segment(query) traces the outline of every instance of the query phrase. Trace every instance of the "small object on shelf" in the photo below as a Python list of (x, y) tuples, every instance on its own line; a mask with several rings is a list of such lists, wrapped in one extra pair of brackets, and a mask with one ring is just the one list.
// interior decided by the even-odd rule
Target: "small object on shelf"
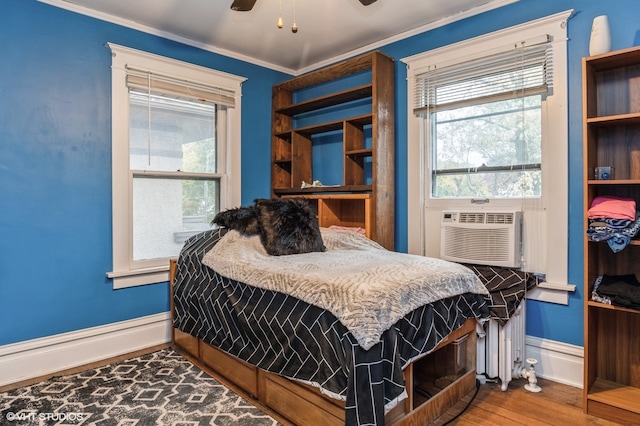
[(303, 180), (301, 184), (301, 189), (305, 189), (313, 187), (317, 187), (322, 186), (321, 182), (319, 180), (315, 180), (311, 183), (307, 183), (307, 182)]
[(598, 180), (606, 180), (613, 179), (614, 174), (613, 173), (613, 169), (614, 168), (606, 166), (608, 167), (596, 167), (595, 170), (595, 179)]
[(601, 15), (594, 18), (591, 31), (589, 50), (590, 56), (606, 53), (611, 50), (611, 39), (609, 23), (607, 15)]
[(314, 180), (312, 183), (308, 183), (303, 180), (301, 184), (301, 189), (315, 188), (326, 187), (338, 187), (341, 185), (326, 185), (322, 184), (322, 182), (318, 180)]

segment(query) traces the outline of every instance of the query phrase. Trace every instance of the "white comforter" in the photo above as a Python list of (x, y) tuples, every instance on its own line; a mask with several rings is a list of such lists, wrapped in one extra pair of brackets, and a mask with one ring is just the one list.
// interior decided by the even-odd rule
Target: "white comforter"
[(373, 241), (354, 232), (322, 228), (321, 232), (327, 251), (284, 256), (271, 256), (266, 253), (258, 236), (246, 237), (235, 231), (230, 231), (203, 257), (203, 263), (221, 275), (260, 288), (284, 293), (331, 312), (345, 325), (366, 351), (379, 341), (382, 333), (414, 309), (437, 300), (469, 292), (488, 295), (488, 291), (470, 269), (458, 264), (438, 259), (389, 251)]

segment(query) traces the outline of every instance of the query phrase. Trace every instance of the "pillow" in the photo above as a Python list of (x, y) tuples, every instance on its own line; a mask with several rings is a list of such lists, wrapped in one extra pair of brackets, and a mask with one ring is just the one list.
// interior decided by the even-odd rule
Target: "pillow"
[(251, 206), (247, 207), (241, 207), (229, 209), (218, 213), (213, 219), (212, 224), (227, 228), (236, 230), (242, 234), (247, 235), (256, 235), (260, 234), (260, 225), (258, 219), (258, 212), (255, 206)]
[(307, 200), (300, 198), (287, 198), (283, 199), (258, 199), (254, 201), (258, 214), (258, 220), (260, 224), (260, 238), (263, 245), (268, 254), (276, 256), (314, 252), (324, 252), (325, 248), (320, 231), (315, 211)]

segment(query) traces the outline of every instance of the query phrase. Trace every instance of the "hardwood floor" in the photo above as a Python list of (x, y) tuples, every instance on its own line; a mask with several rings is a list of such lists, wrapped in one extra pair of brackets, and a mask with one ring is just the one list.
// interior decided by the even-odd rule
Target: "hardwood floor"
[(538, 384), (543, 390), (539, 393), (532, 393), (524, 389), (525, 379), (511, 381), (507, 391), (503, 392), (498, 384), (488, 383), (481, 386), (477, 395), (467, 410), (456, 419), (451, 421), (457, 414), (461, 412), (473, 396), (473, 391), (448, 411), (433, 425), (442, 426), (446, 424), (460, 426), (476, 426), (551, 425), (566, 426), (591, 425), (612, 426), (620, 424), (584, 414), (582, 410), (582, 390), (577, 388), (538, 378)]

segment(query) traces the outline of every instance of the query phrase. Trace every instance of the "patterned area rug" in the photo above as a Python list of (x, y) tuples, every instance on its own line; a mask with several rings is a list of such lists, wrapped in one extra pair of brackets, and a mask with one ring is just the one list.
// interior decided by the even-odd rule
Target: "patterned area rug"
[(279, 425), (278, 422), (212, 378), (170, 348), (146, 355), (73, 375), (56, 377), (40, 383), (0, 394), (0, 425), (94, 425), (127, 426), (165, 425), (179, 426), (196, 425)]

